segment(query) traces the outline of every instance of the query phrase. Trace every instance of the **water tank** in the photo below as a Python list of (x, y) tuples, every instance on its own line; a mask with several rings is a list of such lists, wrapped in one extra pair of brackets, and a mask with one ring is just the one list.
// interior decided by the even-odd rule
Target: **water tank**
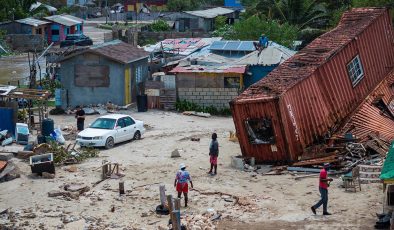
[(50, 135), (54, 130), (54, 121), (52, 119), (48, 118), (47, 118), (42, 121), (42, 127), (40, 128), (42, 128), (41, 132), (42, 130), (42, 135), (45, 136), (50, 136)]
[(137, 95), (137, 104), (138, 112), (146, 112), (147, 110), (148, 103), (147, 100), (147, 95)]

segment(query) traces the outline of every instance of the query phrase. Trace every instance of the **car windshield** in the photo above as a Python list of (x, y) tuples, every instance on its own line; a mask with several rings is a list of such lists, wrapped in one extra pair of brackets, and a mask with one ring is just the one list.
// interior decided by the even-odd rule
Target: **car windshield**
[(79, 38), (79, 36), (68, 36), (67, 35), (66, 40), (75, 40)]
[(116, 121), (116, 119), (104, 118), (98, 118), (98, 119), (94, 121), (90, 128), (105, 129), (113, 129), (115, 125)]

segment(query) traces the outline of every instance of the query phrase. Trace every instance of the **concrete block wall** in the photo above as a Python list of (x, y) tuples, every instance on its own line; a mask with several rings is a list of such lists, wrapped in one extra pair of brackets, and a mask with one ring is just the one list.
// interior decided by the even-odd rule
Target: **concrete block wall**
[(229, 102), (237, 96), (238, 96), (238, 88), (178, 88), (178, 100), (184, 100), (195, 103), (201, 106), (214, 106), (217, 108), (229, 108)]

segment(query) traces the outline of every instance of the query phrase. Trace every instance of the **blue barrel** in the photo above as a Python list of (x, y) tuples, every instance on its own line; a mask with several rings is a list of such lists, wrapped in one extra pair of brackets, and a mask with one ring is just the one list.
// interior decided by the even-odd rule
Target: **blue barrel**
[(46, 137), (46, 136), (50, 136), (50, 135), (54, 130), (54, 121), (52, 120), (53, 119), (47, 118), (42, 121), (41, 132), (42, 130), (42, 135)]

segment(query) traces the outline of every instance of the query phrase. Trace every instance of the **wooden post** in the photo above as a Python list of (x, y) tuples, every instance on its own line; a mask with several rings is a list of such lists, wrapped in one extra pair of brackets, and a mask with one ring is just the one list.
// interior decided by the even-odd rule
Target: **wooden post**
[(160, 185), (159, 190), (160, 188), (160, 199), (162, 207), (164, 207), (166, 202), (165, 187), (165, 185)]
[(173, 228), (171, 229), (175, 230), (177, 228), (174, 228), (175, 225), (173, 224), (177, 224), (174, 222), (176, 222), (176, 218), (173, 212), (174, 208), (172, 195), (167, 195), (167, 198), (168, 208), (171, 220)]
[(174, 220), (172, 222), (172, 226), (173, 228), (171, 229), (176, 230), (181, 230), (180, 217), (180, 210), (175, 210), (173, 211), (172, 212), (173, 217), (174, 215)]
[(181, 207), (180, 202), (180, 198), (175, 198), (174, 201), (175, 210), (180, 210), (180, 205)]
[(124, 186), (124, 182), (122, 181), (120, 182), (119, 183), (119, 194), (121, 195), (125, 194)]

